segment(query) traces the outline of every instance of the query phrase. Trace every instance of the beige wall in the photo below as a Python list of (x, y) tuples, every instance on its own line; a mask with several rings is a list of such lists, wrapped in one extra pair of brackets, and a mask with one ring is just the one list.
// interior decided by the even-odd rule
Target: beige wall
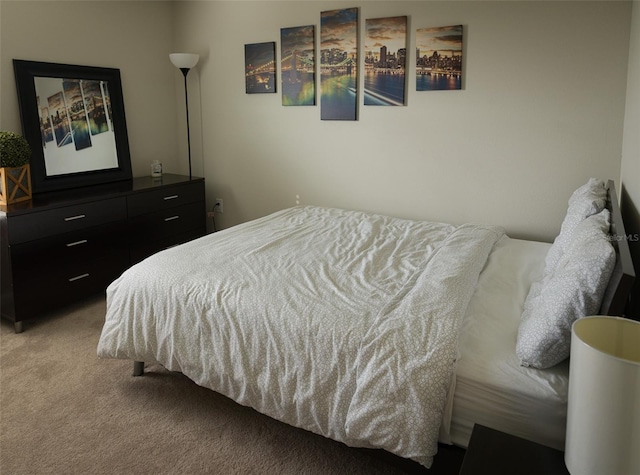
[(627, 95), (625, 116), (621, 183), (622, 187), (621, 207), (626, 220), (627, 234), (631, 236), (629, 244), (635, 264), (637, 278), (633, 293), (635, 297), (632, 310), (633, 315), (640, 317), (640, 161), (640, 1), (636, 0), (633, 5), (631, 34), (629, 56), (629, 68), (627, 86)]
[[(171, 49), (199, 53), (203, 58), (189, 77), (194, 172), (206, 176), (209, 206), (217, 196), (225, 199), (225, 213), (216, 218), (223, 228), (294, 204), (296, 194), (305, 203), (376, 211), (406, 217), (459, 222), (472, 221), (502, 224), (512, 236), (551, 240), (559, 229), (569, 194), (589, 177), (620, 178), (627, 83), (631, 2), (476, 2), (377, 2), (310, 1), (120, 2), (9, 2), (0, 2), (0, 94), (0, 129), (20, 130), (11, 57), (121, 68), (134, 175), (146, 175), (151, 159), (161, 158), (167, 171), (186, 172), (186, 150), (182, 77), (166, 58)], [(313, 24), (319, 29), (320, 11), (359, 6), (362, 27), (366, 18), (402, 15), (409, 16), (409, 59), (413, 64), (415, 28), (461, 24), (465, 27), (465, 75), (463, 91), (415, 92), (415, 79), (409, 74), (407, 107), (363, 107), (361, 93), (358, 122), (320, 121), (320, 107), (282, 107), (280, 94), (245, 95), (244, 87), (244, 44), (279, 40), (280, 28)], [(639, 178), (622, 174), (628, 188), (637, 190)]]
[[(202, 54), (204, 58), (198, 66), (202, 115), (202, 152), (210, 204), (216, 196), (225, 199), (225, 214), (219, 217), (224, 227), (294, 204), (296, 194), (304, 203), (370, 210), (401, 216), (453, 222), (477, 221), (504, 225), (512, 235), (549, 240), (558, 232), (570, 193), (591, 176), (619, 179), (621, 163), (631, 4), (627, 2), (410, 2), (295, 2), (179, 2), (176, 6), (177, 47)], [(415, 92), (415, 79), (409, 74), (407, 107), (360, 106), (358, 122), (320, 121), (320, 107), (282, 107), (280, 94), (246, 95), (244, 90), (243, 53), (244, 44), (279, 40), (280, 28), (313, 24), (318, 28), (321, 11), (359, 5), (362, 27), (364, 19), (401, 15), (409, 16), (410, 45), (408, 51), (413, 64), (415, 28), (464, 24), (466, 68), (463, 91)]]
[(126, 116), (134, 176), (149, 174), (151, 159), (161, 159), (169, 171), (186, 171), (187, 167), (180, 169), (177, 157), (179, 143), (175, 132), (179, 119), (176, 101), (176, 81), (183, 77), (168, 59), (173, 43), (172, 3), (168, 2), (106, 1), (11, 1), (1, 0), (0, 5), (0, 129), (21, 132), (16, 89), (13, 73), (12, 58), (20, 59), (119, 68), (121, 73)]

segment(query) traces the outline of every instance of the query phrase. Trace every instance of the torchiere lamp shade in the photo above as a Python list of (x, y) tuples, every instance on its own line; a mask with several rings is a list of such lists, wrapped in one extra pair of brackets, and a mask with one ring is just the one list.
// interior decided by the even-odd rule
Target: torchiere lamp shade
[(571, 475), (640, 474), (640, 322), (618, 317), (595, 316), (578, 319), (572, 326), (565, 462)]
[(199, 54), (181, 53), (172, 53), (169, 55), (172, 63), (177, 67), (181, 69), (183, 68), (190, 69), (194, 67), (198, 63), (199, 59)]

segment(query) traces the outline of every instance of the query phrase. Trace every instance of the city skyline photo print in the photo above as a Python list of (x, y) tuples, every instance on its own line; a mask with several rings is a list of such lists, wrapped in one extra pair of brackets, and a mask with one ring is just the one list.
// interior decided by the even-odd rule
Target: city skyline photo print
[(417, 29), (416, 34), (416, 91), (447, 90), (462, 90), (463, 25), (452, 26)]

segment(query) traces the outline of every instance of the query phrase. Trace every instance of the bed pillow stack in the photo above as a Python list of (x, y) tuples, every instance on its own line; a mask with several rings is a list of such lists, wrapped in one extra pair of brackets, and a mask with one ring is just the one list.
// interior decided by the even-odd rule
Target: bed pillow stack
[(560, 259), (571, 243), (575, 229), (586, 218), (602, 211), (606, 205), (607, 190), (604, 181), (591, 178), (586, 184), (574, 191), (569, 200), (568, 205), (568, 209), (562, 224), (560, 233), (556, 238), (546, 257), (545, 268), (545, 273), (550, 274), (554, 272)]
[(606, 189), (603, 182), (592, 179), (574, 193), (569, 201), (569, 207), (559, 235), (548, 253), (543, 280), (533, 284), (526, 300), (517, 338), (516, 353), (522, 365), (543, 369), (553, 366), (567, 358), (570, 352), (571, 326), (576, 319), (597, 313), (614, 267), (616, 256), (608, 237), (610, 217), (606, 206)]

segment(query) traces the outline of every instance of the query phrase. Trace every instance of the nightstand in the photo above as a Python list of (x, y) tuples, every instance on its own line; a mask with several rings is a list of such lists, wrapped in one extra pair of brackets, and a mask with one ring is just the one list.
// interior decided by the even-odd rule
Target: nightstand
[(503, 475), (542, 475), (569, 474), (564, 461), (564, 452), (480, 425), (475, 424), (459, 475)]

